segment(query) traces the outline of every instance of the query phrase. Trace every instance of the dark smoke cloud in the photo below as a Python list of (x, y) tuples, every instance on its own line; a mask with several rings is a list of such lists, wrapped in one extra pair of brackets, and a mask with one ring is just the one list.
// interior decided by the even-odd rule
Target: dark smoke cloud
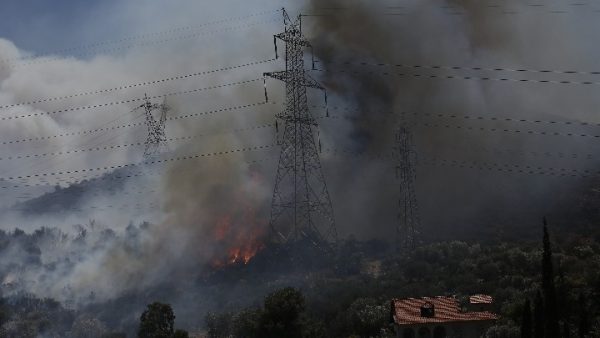
[[(430, 74), (425, 70), (341, 65), (345, 62), (502, 66), (513, 68), (595, 69), (596, 47), (582, 41), (598, 30), (589, 22), (579, 23), (570, 15), (559, 20), (533, 13), (503, 16), (475, 1), (407, 1), (400, 16), (382, 16), (392, 4), (375, 1), (311, 0), (305, 12), (331, 15), (304, 18), (306, 32), (314, 45), (319, 68), (325, 71), (312, 74), (326, 85), (331, 95), (330, 112), (345, 119), (323, 119), (321, 136), (325, 148), (345, 149), (377, 155), (391, 153), (396, 126), (403, 119), (395, 111), (456, 115), (455, 119), (432, 119), (422, 114), (407, 115), (403, 122), (412, 125), (421, 164), (431, 157), (525, 165), (587, 168), (595, 166), (595, 161), (576, 162), (572, 159), (523, 157), (522, 152), (594, 152), (598, 146), (584, 140), (542, 137), (526, 137), (500, 132), (463, 132), (443, 125), (532, 130), (560, 130), (551, 125), (480, 122), (476, 124), (460, 118), (467, 114), (554, 120), (600, 122), (592, 115), (600, 100), (592, 88), (489, 83), (485, 82), (382, 76), (383, 71)], [(237, 244), (238, 236), (251, 237), (264, 234), (269, 211), (277, 151), (171, 163), (164, 176), (131, 185), (153, 187), (157, 191), (144, 197), (158, 197), (162, 207), (154, 211), (162, 216), (140, 236), (134, 250), (118, 243), (84, 256), (72, 271), (56, 273), (51, 284), (29, 289), (40, 294), (47, 288), (58, 299), (67, 279), (75, 292), (84, 295), (96, 289), (98, 299), (109, 299), (173, 279), (189, 277), (189, 271), (195, 271)], [(478, 171), (419, 165), (417, 186), (425, 237), (458, 238), (483, 232), (508, 231), (507, 224), (534, 221), (557, 202), (557, 193), (569, 197), (580, 181), (547, 179), (543, 177), (500, 175)], [(139, 49), (121, 56), (95, 58), (86, 62), (68, 59), (21, 74), (0, 68), (2, 102), (11, 103), (72, 92), (83, 83), (92, 88), (152, 79), (168, 74), (182, 74), (272, 57), (271, 35), (283, 29), (275, 23), (238, 35), (235, 44), (228, 37), (180, 45), (176, 52), (165, 47), (154, 53)], [(398, 190), (393, 162), (335, 156), (327, 150), (321, 155), (342, 237), (353, 234), (360, 238), (391, 238), (396, 220)], [(174, 145), (175, 156), (223, 151), (273, 143), (274, 130), (266, 128), (256, 132), (203, 137), (199, 135), (269, 123), (281, 104), (169, 126), (168, 134), (199, 136), (190, 146)], [(191, 113), (263, 100), (261, 84), (174, 100), (171, 104), (177, 113)], [(31, 125), (9, 125), (4, 133), (14, 137), (25, 128), (28, 136), (59, 133), (105, 122), (109, 118), (128, 112), (134, 107), (124, 107), (110, 116), (74, 114), (69, 121), (48, 118)], [(170, 20), (162, 20), (165, 6), (140, 6), (158, 21), (139, 14), (136, 3), (127, 3), (143, 30), (158, 30), (157, 22), (169, 29), (183, 14), (194, 24), (197, 12), (216, 13), (220, 10), (190, 0), (187, 7), (168, 7)], [(155, 88), (155, 93), (183, 90), (260, 77), (262, 72), (284, 69), (281, 63), (232, 74), (220, 74), (175, 87)], [(116, 215), (89, 214), (120, 233), (128, 223)], [(67, 78), (61, 85), (33, 86), (75, 69), (85, 80)], [(107, 160), (93, 153), (68, 166), (84, 168)], [(12, 43), (1, 40), (2, 57), (14, 57), (20, 53)], [(13, 114), (24, 114), (61, 108), (48, 104), (38, 108), (24, 107)], [(76, 105), (89, 105), (122, 98), (80, 98)], [(110, 160), (130, 162), (139, 160), (139, 151), (132, 151)], [(272, 100), (281, 103), (281, 84), (268, 84)], [(220, 17), (243, 11), (228, 2), (221, 10)], [(512, 151), (506, 155), (489, 155), (492, 148)], [(230, 230), (221, 235), (220, 227), (228, 218)], [(101, 204), (114, 203), (111, 197), (102, 197)], [(492, 73), (484, 73), (492, 77), (519, 75)], [(443, 127), (423, 127), (425, 120)], [(349, 113), (332, 106), (354, 107)], [(313, 109), (314, 115), (325, 116), (324, 110)], [(514, 0), (505, 4), (523, 10)], [(58, 149), (68, 149), (65, 144), (51, 144)], [(440, 71), (436, 73), (456, 75), (461, 72)], [(141, 89), (126, 96), (141, 96)], [(281, 4), (268, 1), (269, 9)], [(546, 77), (528, 73), (523, 77)], [(592, 128), (580, 132), (595, 134)]]
[[(497, 162), (510, 165), (590, 168), (596, 161), (577, 163), (558, 158), (544, 159), (523, 156), (528, 152), (578, 152), (590, 150), (588, 141), (543, 137), (522, 137), (511, 133), (490, 132), (489, 129), (552, 129), (551, 125), (527, 125), (502, 122), (473, 124), (465, 115), (500, 116), (532, 120), (594, 120), (592, 113), (597, 100), (584, 88), (513, 84), (507, 85), (477, 81), (446, 80), (442, 77), (419, 79), (409, 76), (383, 76), (384, 72), (393, 73), (502, 77), (519, 77), (516, 73), (431, 71), (426, 69), (358, 65), (362, 62), (374, 64), (503, 66), (509, 68), (584, 68), (590, 64), (576, 55), (584, 52), (584, 44), (568, 25), (585, 28), (588, 23), (577, 23), (571, 18), (557, 22), (543, 13), (534, 12), (515, 1), (504, 2), (501, 9), (488, 6), (486, 2), (465, 0), (403, 2), (401, 7), (391, 9), (389, 3), (356, 1), (316, 0), (310, 2), (308, 12), (320, 14), (304, 19), (314, 43), (323, 81), (336, 97), (337, 103), (355, 108), (349, 119), (345, 137), (335, 136), (351, 150), (372, 153), (389, 153), (394, 146), (393, 137), (399, 123), (411, 125), (422, 164), (431, 158), (466, 160), (481, 163)], [(447, 168), (435, 168), (419, 165), (418, 184), (425, 237), (451, 236), (455, 238), (498, 231), (505, 224), (533, 222), (558, 202), (557, 194), (570, 194), (582, 184), (579, 180), (565, 181), (529, 176), (513, 176), (490, 172)], [(332, 178), (335, 196), (347, 189), (357, 189), (349, 200), (336, 200), (342, 232), (367, 236), (388, 237), (392, 234), (398, 190), (393, 171), (393, 163), (374, 163), (370, 161), (354, 161), (352, 169)], [(458, 118), (433, 120), (424, 113), (452, 115)], [(468, 126), (483, 126), (488, 131), (464, 132)], [(508, 155), (500, 156), (489, 153), (493, 149), (511, 150)], [(517, 15), (501, 15), (504, 10), (517, 8)], [(343, 166), (336, 158), (328, 163), (335, 168)], [(415, 112), (405, 117), (390, 112)], [(440, 126), (423, 127), (423, 122)], [(529, 73), (526, 77), (545, 78)], [(392, 12), (403, 15), (383, 15)]]

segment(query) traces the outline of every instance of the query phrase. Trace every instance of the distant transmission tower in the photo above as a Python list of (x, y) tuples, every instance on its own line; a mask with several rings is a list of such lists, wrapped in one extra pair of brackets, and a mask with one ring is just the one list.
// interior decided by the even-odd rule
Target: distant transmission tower
[[(149, 159), (158, 155), (163, 151), (167, 149), (167, 140), (165, 130), (167, 114), (170, 109), (164, 101), (162, 104), (153, 104), (145, 94), (145, 102), (140, 106), (136, 108), (136, 110), (144, 108), (145, 114), (145, 118), (148, 131), (148, 135), (145, 144), (144, 158)], [(157, 120), (154, 115), (154, 111), (160, 111), (160, 115)]]
[(398, 222), (396, 230), (397, 244), (397, 251), (405, 253), (415, 248), (417, 244), (420, 228), (420, 223), (417, 198), (415, 189), (416, 173), (416, 151), (415, 151), (411, 132), (403, 126), (399, 126), (396, 135), (396, 157), (397, 161), (396, 174), (400, 184), (400, 189)]
[(279, 243), (291, 243), (307, 240), (316, 245), (325, 244), (335, 244), (337, 240), (337, 230), (335, 224), (332, 205), (320, 162), (319, 153), (313, 132), (319, 125), (309, 112), (307, 98), (307, 88), (326, 89), (304, 72), (304, 48), (313, 48), (301, 32), (301, 16), (292, 21), (284, 8), (283, 12), (285, 32), (275, 35), (275, 49), (277, 54), (277, 39), (282, 40), (286, 47), (285, 59), (286, 63), (286, 71), (265, 73), (264, 76), (280, 80), (286, 83), (286, 109), (275, 117), (284, 121), (284, 132), (281, 141), (281, 149), (272, 203), (270, 226), (274, 240)]

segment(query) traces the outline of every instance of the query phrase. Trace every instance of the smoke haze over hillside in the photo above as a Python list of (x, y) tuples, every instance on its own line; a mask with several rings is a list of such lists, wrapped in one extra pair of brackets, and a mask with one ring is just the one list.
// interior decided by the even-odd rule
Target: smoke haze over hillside
[[(507, 231), (503, 226), (535, 222), (543, 212), (550, 212), (581, 187), (582, 179), (497, 172), (500, 165), (596, 170), (598, 158), (591, 156), (598, 148), (594, 137), (558, 137), (539, 133), (597, 134), (599, 97), (594, 86), (426, 78), (393, 75), (399, 73), (521, 79), (596, 81), (597, 77), (583, 75), (457, 70), (366, 65), (362, 63), (598, 71), (598, 53), (590, 34), (598, 30), (596, 16), (554, 15), (510, 1), (502, 4), (515, 15), (474, 1), (405, 1), (398, 5), (381, 1), (313, 0), (306, 3), (286, 3), (290, 13), (320, 14), (303, 18), (306, 36), (313, 42), (319, 70), (310, 73), (329, 88), (331, 115), (339, 118), (323, 119), (320, 135), (326, 149), (347, 150), (375, 155), (390, 154), (394, 146), (394, 135), (401, 111), (412, 128), (420, 160), (417, 185), (425, 238), (472, 236)], [(56, 226), (76, 238), (73, 224), (87, 224), (92, 218), (121, 236), (130, 224), (152, 223), (134, 245), (118, 240), (89, 252), (76, 250), (78, 264), (49, 272), (44, 284), (22, 289), (62, 299), (66, 285), (81, 296), (95, 291), (96, 300), (109, 300), (129, 291), (156, 285), (218, 260), (243, 238), (266, 237), (277, 151), (272, 116), (282, 108), (282, 84), (268, 80), (270, 104), (167, 122), (167, 137), (195, 137), (189, 141), (172, 141), (165, 159), (261, 146), (269, 148), (223, 156), (213, 156), (131, 169), (159, 173), (122, 181), (125, 194), (89, 193), (81, 212), (61, 212), (38, 217), (13, 211), (4, 213), (0, 228), (9, 231), (17, 227), (32, 231), (41, 226)], [(106, 35), (133, 36), (268, 11), (253, 17), (182, 31), (196, 36), (167, 42), (156, 42), (178, 34), (146, 38), (123, 49), (96, 47), (82, 54), (67, 51), (41, 57), (45, 50), (63, 50), (65, 42), (31, 51), (18, 50), (19, 41), (0, 40), (0, 59), (12, 60), (0, 67), (0, 105), (4, 106), (222, 68), (274, 58), (272, 36), (283, 29), (278, 1), (226, 1), (216, 5), (190, 0), (173, 3), (133, 1), (93, 9), (98, 15), (76, 39), (104, 39)], [(321, 154), (341, 237), (391, 238), (396, 222), (398, 188), (393, 161), (350, 156), (334, 156), (330, 150)], [(284, 68), (282, 60), (149, 86), (22, 105), (2, 110), (2, 117), (28, 115), (131, 99), (197, 89), (248, 80), (255, 82), (167, 98), (176, 116), (263, 102), (262, 73)], [(40, 156), (14, 161), (3, 158), (144, 142), (146, 131), (143, 126), (78, 138), (58, 138), (3, 146), (0, 171), (7, 184), (30, 184), (10, 177), (141, 162), (142, 145), (113, 151), (93, 151), (65, 156)], [(121, 125), (144, 122), (131, 112), (141, 101), (98, 108), (3, 121), (0, 125), (1, 142), (62, 134), (114, 124)], [(68, 185), (52, 176), (46, 186), (25, 189), (8, 189), (2, 198), (4, 208), (53, 190), (55, 184)], [(427, 165), (441, 159), (484, 163), (475, 170)], [(573, 125), (489, 120), (493, 118), (573, 122)], [(69, 253), (53, 248), (41, 248), (43, 260)], [(137, 204), (147, 207), (144, 212), (129, 207), (116, 211), (107, 207)], [(102, 13), (120, 13), (108, 20), (117, 28), (107, 29)], [(322, 106), (320, 93), (311, 94), (311, 105)], [(20, 278), (36, 279), (36, 271), (29, 271)], [(325, 116), (324, 109), (314, 108), (314, 116)], [(427, 116), (443, 113), (444, 119)], [(529, 156), (549, 152), (553, 156)], [(351, 107), (349, 113), (336, 107)], [(590, 123), (587, 128), (574, 122)]]

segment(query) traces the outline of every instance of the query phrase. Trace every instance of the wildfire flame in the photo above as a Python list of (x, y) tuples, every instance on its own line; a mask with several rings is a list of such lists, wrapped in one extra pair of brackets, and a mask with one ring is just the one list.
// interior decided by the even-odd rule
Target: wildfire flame
[(256, 210), (260, 209), (260, 202), (256, 198), (255, 189), (263, 185), (264, 183), (258, 171), (251, 170), (248, 174), (248, 184), (246, 188), (242, 188), (234, 194), (232, 202), (233, 209), (217, 217), (211, 234), (216, 244), (216, 250), (211, 265), (215, 268), (220, 268), (232, 265), (247, 265), (264, 247), (263, 240), (265, 237), (267, 226), (267, 221)]
[(212, 262), (212, 266), (217, 268), (232, 265), (246, 265), (265, 247), (263, 241), (266, 231), (266, 221), (258, 218), (255, 211), (249, 207), (245, 207), (243, 212), (236, 216), (228, 215), (224, 215), (217, 220), (216, 225), (212, 234), (218, 249)]

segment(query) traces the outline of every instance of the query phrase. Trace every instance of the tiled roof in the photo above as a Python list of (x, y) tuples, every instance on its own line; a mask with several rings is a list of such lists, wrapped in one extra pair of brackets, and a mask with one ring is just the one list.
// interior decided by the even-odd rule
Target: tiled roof
[[(433, 323), (461, 322), (470, 321), (483, 321), (496, 320), (498, 316), (490, 312), (462, 312), (459, 306), (457, 299), (453, 297), (425, 297), (421, 298), (397, 299), (392, 301), (394, 313), (394, 320), (397, 325), (403, 325)], [(425, 317), (421, 316), (421, 308), (427, 304), (433, 304), (435, 315), (432, 317)]]
[(480, 294), (478, 295), (474, 295), (469, 298), (469, 302), (472, 304), (492, 304), (493, 302), (493, 297), (488, 295)]

